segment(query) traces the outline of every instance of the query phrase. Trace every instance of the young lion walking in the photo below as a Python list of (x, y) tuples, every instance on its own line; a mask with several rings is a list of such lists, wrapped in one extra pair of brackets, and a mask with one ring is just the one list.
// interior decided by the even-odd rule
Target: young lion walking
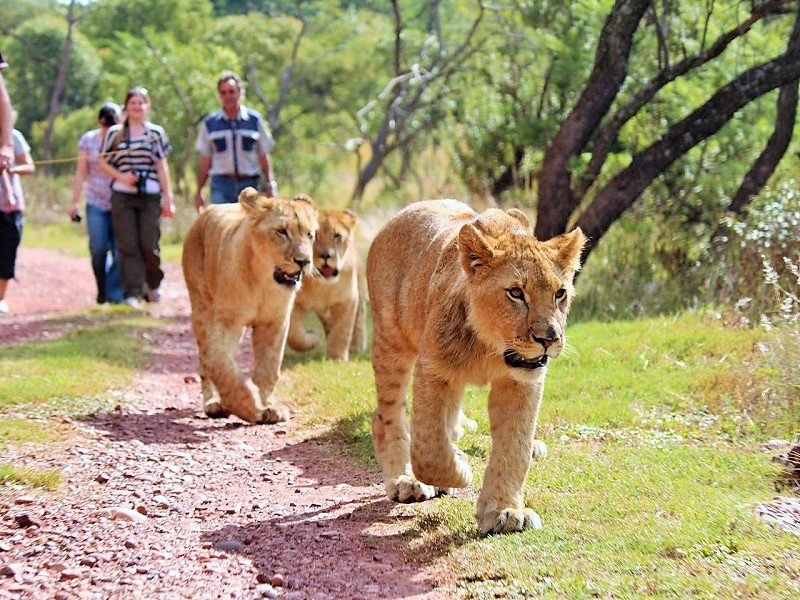
[[(273, 423), (289, 418), (288, 408), (272, 399), (272, 392), (278, 380), (287, 336), (292, 305), (303, 274), (310, 264), (314, 234), (318, 226), (313, 200), (303, 194), (291, 199), (270, 198), (248, 187), (239, 196), (239, 204), (216, 205), (206, 209), (191, 227), (184, 242), (183, 269), (192, 307), (191, 321), (198, 345), (202, 393), (205, 413), (210, 417), (226, 417), (232, 414), (252, 423)], [(255, 363), (252, 382), (241, 373), (235, 361), (241, 335), (245, 326), (252, 326), (252, 344)]]
[[(437, 494), (469, 485), (472, 473), (464, 456), (455, 444), (465, 384), (491, 385), (488, 403), (493, 448), (477, 505), (477, 520), (483, 534), (517, 531), (541, 527), (540, 517), (523, 503), (523, 488), (535, 443), (534, 437), (548, 360), (557, 357), (564, 346), (565, 326), (574, 291), (573, 282), (586, 238), (579, 229), (545, 242), (537, 241), (527, 218), (521, 211), (492, 209), (478, 215), (463, 203), (448, 200), (417, 202), (400, 211), (375, 237), (367, 259), (367, 278), (373, 316), (373, 360), (378, 404), (372, 423), (373, 438), (388, 497), (401, 502), (426, 500)], [(414, 379), (410, 434), (405, 415), (406, 391), (413, 365)]]

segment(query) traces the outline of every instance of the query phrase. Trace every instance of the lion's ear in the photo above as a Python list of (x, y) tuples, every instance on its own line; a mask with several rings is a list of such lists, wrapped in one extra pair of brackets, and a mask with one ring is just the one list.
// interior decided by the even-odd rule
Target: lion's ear
[(259, 201), (260, 197), (261, 197), (257, 190), (252, 187), (246, 187), (241, 192), (238, 199), (241, 206), (248, 212), (254, 212), (258, 210), (261, 205)]
[(354, 211), (348, 209), (340, 211), (339, 215), (343, 225), (349, 230), (347, 231), (352, 231), (356, 225), (358, 221), (358, 217)]
[(468, 275), (474, 275), (478, 269), (485, 267), (490, 267), (495, 253), (485, 236), (471, 223), (467, 223), (461, 227), (458, 237), (458, 244), (460, 256), (460, 260), (463, 268)]
[(524, 227), (527, 231), (532, 231), (532, 227), (530, 222), (526, 214), (522, 211), (518, 209), (514, 208), (505, 209), (507, 213), (518, 220)]
[(303, 193), (298, 193), (291, 199), (294, 201), (304, 202), (309, 204), (311, 207), (316, 208), (315, 203), (312, 197), (307, 194)]
[(581, 256), (583, 248), (586, 243), (587, 238), (579, 227), (569, 233), (563, 234), (545, 242), (547, 244), (556, 249), (558, 253), (557, 262), (564, 272), (570, 272), (573, 274), (580, 270), (581, 266)]

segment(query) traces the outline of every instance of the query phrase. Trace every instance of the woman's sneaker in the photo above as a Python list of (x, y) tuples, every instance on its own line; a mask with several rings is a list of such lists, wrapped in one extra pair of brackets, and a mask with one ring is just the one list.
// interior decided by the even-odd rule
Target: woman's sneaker
[(0, 314), (6, 314), (9, 312), (9, 308), (7, 302), (3, 299), (1, 300), (0, 301)]
[(145, 294), (145, 298), (148, 302), (153, 303), (159, 303), (161, 300), (161, 291), (157, 288), (155, 289), (151, 289), (147, 290)]
[(141, 308), (141, 304), (138, 298), (134, 297), (128, 297), (123, 300), (123, 304), (127, 305), (133, 308)]

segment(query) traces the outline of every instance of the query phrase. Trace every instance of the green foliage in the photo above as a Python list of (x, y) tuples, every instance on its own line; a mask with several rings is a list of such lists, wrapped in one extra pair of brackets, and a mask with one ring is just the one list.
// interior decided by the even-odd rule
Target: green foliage
[[(212, 25), (212, 3), (208, 0), (100, 0), (87, 15), (80, 28), (99, 46), (117, 52), (116, 34), (121, 33), (138, 36), (145, 28), (160, 33), (170, 33), (179, 44), (195, 44), (206, 37)], [(132, 77), (141, 77), (147, 75), (147, 69), (131, 72)]]
[[(51, 172), (55, 174), (74, 174), (76, 167), (76, 162), (68, 159), (76, 159), (78, 152), (77, 143), (81, 135), (90, 130), (98, 127), (97, 116), (100, 104), (95, 107), (89, 106), (75, 110), (65, 115), (58, 116), (55, 121), (51, 140), (52, 154), (52, 159), (65, 162), (54, 163), (51, 167)], [(47, 121), (41, 121), (33, 124), (30, 142), (31, 148), (41, 148), (47, 125)]]
[[(3, 51), (14, 68), (7, 69), (5, 74), (12, 102), (19, 114), (17, 126), (30, 140), (32, 123), (46, 119), (48, 114), (50, 101), (58, 69), (62, 46), (66, 35), (67, 25), (62, 16), (44, 15), (25, 22), (16, 29), (14, 37)], [(69, 67), (69, 75), (61, 107), (61, 112), (66, 113), (95, 102), (102, 73), (100, 58), (86, 37), (77, 31), (73, 33)], [(33, 155), (37, 157), (37, 148), (33, 148)]]

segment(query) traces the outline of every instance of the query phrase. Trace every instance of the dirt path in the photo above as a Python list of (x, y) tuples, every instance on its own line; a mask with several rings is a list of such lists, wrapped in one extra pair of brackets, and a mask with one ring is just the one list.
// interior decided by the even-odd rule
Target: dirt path
[[(188, 322), (188, 300), (178, 265), (167, 265), (163, 303), (147, 310), (165, 320), (167, 325), (150, 342), (155, 356), (151, 367), (139, 375), (135, 387), (111, 392), (120, 398), (118, 409), (87, 421), (71, 423), (79, 432), (66, 448), (40, 456), (30, 451), (8, 451), (10, 462), (38, 469), (58, 469), (67, 479), (55, 493), (11, 487), (0, 488), (0, 598), (350, 598), (449, 598), (442, 586), (452, 578), (414, 558), (402, 533), (415, 508), (385, 501), (377, 473), (364, 471), (311, 433), (298, 432), (298, 418), (280, 426), (250, 426), (234, 420), (210, 421), (199, 411), (199, 385), (194, 377), (196, 350)], [(54, 312), (92, 307), (95, 293), (88, 259), (69, 258), (51, 251), (22, 249), (18, 284), (12, 282), (7, 298), (14, 312), (0, 320), (0, 343), (59, 336), (64, 328), (47, 320)]]

